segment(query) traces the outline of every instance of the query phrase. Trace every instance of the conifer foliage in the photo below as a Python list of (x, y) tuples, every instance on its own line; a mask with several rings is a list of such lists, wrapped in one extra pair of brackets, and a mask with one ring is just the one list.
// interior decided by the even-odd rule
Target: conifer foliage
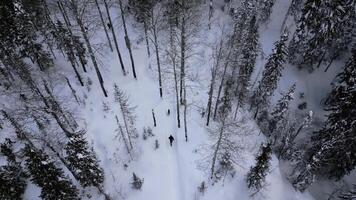
[(252, 191), (252, 195), (253, 195), (261, 191), (261, 190), (265, 185), (265, 178), (269, 171), (270, 164), (269, 164), (271, 157), (272, 150), (271, 146), (271, 143), (261, 145), (259, 154), (257, 155), (256, 160), (256, 165), (250, 169), (249, 173), (247, 175), (246, 180), (248, 188)]
[(283, 63), (284, 65), (286, 54), (287, 54), (286, 49), (286, 42), (288, 38), (287, 32), (281, 36), (279, 41), (275, 43), (275, 47), (272, 54), (269, 57), (265, 66), (262, 76), (262, 78), (257, 89), (255, 90), (251, 100), (251, 105), (255, 108), (256, 116), (261, 106), (262, 107), (266, 107), (269, 103), (269, 97), (272, 96), (278, 85), (279, 80), (282, 75), (282, 71), (284, 68)]
[(356, 132), (356, 118), (355, 114), (356, 110), (356, 50), (353, 48), (352, 56), (347, 63), (343, 71), (337, 76), (338, 82), (325, 102), (326, 106), (325, 110), (330, 112), (325, 124), (312, 138), (313, 145), (307, 153), (308, 158), (302, 168), (299, 166), (299, 175), (293, 179), (294, 186), (302, 191), (306, 189), (314, 181), (315, 177), (327, 175), (330, 178), (339, 179), (354, 169), (356, 165), (356, 140), (355, 136)]
[(5, 200), (21, 200), (26, 187), (26, 178), (27, 176), (23, 170), (20, 162), (16, 162), (16, 157), (12, 149), (12, 140), (6, 139), (5, 143), (1, 144), (0, 147), (1, 154), (5, 155), (7, 158), (7, 165), (1, 166), (0, 169), (0, 199)]
[(334, 59), (336, 57), (346, 50), (348, 45), (352, 39), (351, 33), (355, 18), (355, 0), (349, 0), (337, 1), (333, 0), (307, 0), (304, 5), (297, 29), (290, 44), (289, 49), (291, 54), (289, 58), (292, 63), (297, 65), (301, 68), (309, 68), (309, 70), (313, 70), (316, 63), (317, 63), (317, 68), (323, 60), (327, 60), (326, 58)]
[(66, 199), (79, 200), (78, 191), (69, 179), (65, 177), (63, 171), (55, 165), (55, 162), (48, 157), (42, 150), (36, 149), (28, 145), (24, 149), (24, 154), (26, 157), (26, 166), (28, 170), (31, 175), (31, 180), (42, 189), (40, 197), (45, 200), (62, 199)]
[(72, 134), (67, 145), (65, 146), (67, 156), (65, 157), (69, 162), (69, 167), (76, 173), (76, 177), (78, 180), (84, 187), (89, 186), (93, 186), (101, 188), (104, 180), (104, 173), (100, 166), (99, 166), (97, 158), (94, 152), (90, 148), (88, 143), (85, 139), (85, 131), (79, 131), (78, 133)]

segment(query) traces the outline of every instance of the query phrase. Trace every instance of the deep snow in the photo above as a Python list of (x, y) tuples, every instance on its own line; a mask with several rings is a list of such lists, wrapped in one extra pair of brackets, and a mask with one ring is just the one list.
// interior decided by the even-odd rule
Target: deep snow
[[(189, 141), (185, 142), (183, 128), (177, 129), (176, 118), (175, 99), (171, 74), (166, 72), (165, 83), (164, 94), (163, 100), (159, 96), (155, 59), (151, 58), (152, 69), (149, 69), (145, 42), (135, 43), (133, 51), (138, 79), (134, 80), (131, 73), (123, 77), (116, 53), (106, 48), (98, 56), (105, 81), (105, 85), (109, 93), (109, 97), (104, 99), (92, 68), (86, 78), (90, 76), (93, 83), (85, 99), (78, 85), (76, 89), (86, 105), (76, 109), (80, 111), (77, 117), (81, 119), (81, 126), (87, 129), (87, 136), (98, 156), (106, 174), (105, 191), (115, 199), (140, 200), (217, 200), (245, 200), (252, 199), (249, 195), (245, 180), (246, 173), (254, 163), (254, 158), (259, 146), (265, 139), (247, 113), (241, 113), (239, 117), (244, 119), (243, 128), (250, 133), (248, 136), (237, 138), (244, 148), (236, 168), (236, 174), (234, 178), (228, 178), (213, 185), (208, 180), (208, 176), (205, 171), (198, 167), (202, 156), (197, 152), (200, 146), (209, 142), (207, 129), (205, 125), (205, 118), (201, 118), (200, 108), (206, 106), (208, 88), (212, 63), (210, 56), (211, 50), (207, 49), (205, 43), (216, 41), (217, 23), (226, 18), (226, 13), (221, 13), (218, 2), (215, 8), (212, 30), (204, 29), (201, 33), (201, 46), (198, 50), (200, 57), (190, 62), (190, 73), (199, 75), (198, 83), (191, 83), (191, 89), (188, 96), (189, 105), (188, 118), (188, 133)], [(327, 73), (322, 72), (311, 74), (299, 71), (293, 66), (286, 66), (279, 88), (277, 93), (286, 90), (292, 83), (297, 82), (297, 90), (306, 92), (307, 100), (310, 105), (310, 109), (320, 111), (320, 101), (330, 89), (329, 85), (338, 69), (336, 61)], [(130, 103), (136, 106), (136, 125), (139, 136), (135, 141), (135, 154), (131, 160), (118, 136), (115, 115), (121, 116), (118, 103), (114, 102), (113, 91), (114, 82), (130, 96)], [(294, 189), (281, 173), (278, 160), (274, 155), (271, 164), (271, 172), (267, 177), (268, 185), (262, 195), (257, 195), (254, 199), (287, 200), (306, 200), (313, 199), (308, 192), (302, 194)], [(267, 55), (271, 53), (274, 42), (280, 38), (280, 27), (288, 7), (290, 0), (277, 0), (269, 24), (260, 26), (260, 43), (265, 56), (263, 60), (259, 55), (253, 80), (264, 65)], [(127, 71), (131, 68), (129, 57), (124, 41), (124, 35), (119, 18), (115, 19), (120, 48)], [(133, 190), (130, 184), (133, 172), (145, 180), (141, 190)], [(24, 199), (33, 200), (40, 194), (40, 188), (30, 184), (26, 191)], [(143, 127), (151, 127), (155, 136), (142, 140)], [(207, 183), (207, 190), (204, 195), (199, 193), (197, 188), (203, 180)], [(133, 41), (138, 40), (137, 31), (132, 26), (128, 26), (130, 36)], [(101, 31), (99, 36), (94, 37), (96, 43), (106, 42), (104, 35)], [(153, 127), (151, 109), (154, 109), (157, 121), (157, 127)], [(171, 133), (176, 140), (170, 148), (168, 137)], [(154, 150), (154, 143), (157, 138), (160, 145), (158, 149)], [(103, 111), (103, 102), (110, 107), (108, 111)], [(93, 195), (93, 199), (103, 198), (89, 191)], [(62, 64), (66, 69), (70, 73), (69, 64)], [(170, 117), (166, 113), (168, 108), (172, 111)], [(128, 24), (132, 23), (132, 19), (128, 19)]]

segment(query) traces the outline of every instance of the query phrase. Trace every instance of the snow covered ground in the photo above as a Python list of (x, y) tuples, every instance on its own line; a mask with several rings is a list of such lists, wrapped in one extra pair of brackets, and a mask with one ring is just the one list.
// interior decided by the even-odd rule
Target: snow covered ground
[[(254, 163), (254, 159), (260, 144), (266, 140), (250, 117), (244, 112), (240, 118), (244, 118), (243, 129), (250, 131), (249, 135), (242, 138), (235, 138), (244, 146), (239, 161), (235, 166), (237, 174), (232, 178), (227, 178), (213, 185), (209, 181), (205, 170), (199, 167), (202, 158), (198, 151), (201, 146), (209, 142), (205, 119), (201, 117), (200, 106), (205, 108), (210, 77), (211, 58), (202, 41), (201, 49), (202, 57), (196, 60), (197, 65), (190, 65), (191, 71), (199, 74), (199, 83), (193, 86), (189, 96), (188, 133), (189, 141), (185, 141), (183, 128), (177, 129), (174, 90), (170, 88), (164, 88), (164, 98), (159, 97), (157, 74), (154, 61), (150, 70), (145, 43), (135, 43), (133, 51), (138, 79), (133, 79), (131, 73), (123, 77), (116, 53), (105, 48), (99, 57), (106, 87), (109, 92), (109, 98), (104, 98), (102, 94), (96, 79), (92, 77), (92, 84), (85, 100), (85, 105), (78, 117), (83, 119), (81, 125), (87, 129), (88, 140), (93, 146), (100, 160), (106, 174), (105, 191), (114, 199), (141, 200), (237, 200), (259, 199), (280, 200), (310, 200), (314, 198), (307, 192), (303, 193), (294, 190), (281, 172), (278, 159), (274, 156), (271, 162), (271, 171), (267, 178), (268, 185), (262, 194), (251, 198), (246, 185), (245, 176), (249, 169)], [(327, 73), (318, 73), (310, 74), (298, 71), (294, 66), (286, 66), (278, 92), (285, 91), (292, 83), (297, 82), (297, 91), (305, 92), (311, 109), (320, 111), (320, 102), (328, 90), (335, 73), (337, 63), (336, 61)], [(136, 124), (139, 135), (134, 144), (135, 150), (134, 155), (128, 155), (118, 135), (118, 128), (114, 115), (121, 116), (118, 103), (114, 101), (113, 88), (114, 82), (128, 94), (131, 104), (136, 106), (137, 119)], [(260, 27), (260, 44), (266, 58), (272, 51), (273, 43), (280, 38), (280, 28), (288, 7), (290, 0), (277, 0), (269, 24)], [(131, 68), (128, 52), (125, 47), (123, 29), (118, 32), (120, 48), (127, 71)], [(131, 180), (133, 172), (145, 180), (141, 190), (135, 190), (131, 188)], [(25, 199), (32, 200), (41, 193), (38, 188), (30, 184), (26, 191)], [(206, 29), (202, 32), (201, 39), (214, 40), (214, 27), (210, 32)], [(154, 136), (143, 140), (142, 135), (144, 127), (152, 127)], [(259, 56), (255, 71), (254, 80), (266, 61)], [(199, 193), (197, 188), (203, 180), (207, 183), (207, 191), (203, 194)], [(217, 5), (213, 24), (222, 21), (215, 17), (225, 17)], [(157, 126), (153, 128), (152, 108), (156, 116)], [(129, 26), (130, 36), (137, 36), (136, 30)], [(172, 134), (175, 140), (170, 148), (168, 137)], [(97, 42), (106, 42), (104, 37), (97, 37)], [(155, 150), (155, 140), (159, 141), (159, 148)], [(172, 77), (168, 77), (163, 81), (171, 81)], [(171, 109), (171, 114), (167, 116), (167, 109)], [(109, 108), (105, 112), (104, 105)], [(166, 76), (173, 76), (167, 72)], [(91, 199), (102, 197), (95, 196)], [(318, 89), (323, 92), (317, 93)]]
[[(176, 123), (174, 90), (165, 87), (163, 100), (159, 97), (158, 84), (156, 77), (155, 63), (151, 63), (153, 69), (148, 69), (148, 61), (144, 43), (136, 44), (133, 52), (137, 71), (138, 80), (134, 80), (129, 73), (126, 77), (122, 75), (116, 54), (106, 49), (101, 58), (105, 84), (109, 91), (113, 91), (114, 82), (129, 95), (131, 104), (136, 106), (137, 119), (136, 123), (139, 137), (136, 141), (134, 160), (131, 161), (118, 137), (115, 115), (120, 116), (119, 105), (114, 102), (113, 94), (109, 92), (109, 98), (104, 100), (95, 79), (87, 98), (85, 109), (82, 116), (85, 120), (88, 131), (88, 138), (93, 145), (100, 159), (106, 173), (105, 189), (114, 199), (145, 200), (149, 199), (162, 200), (189, 200), (204, 199), (208, 200), (219, 199), (227, 200), (238, 199), (251, 199), (245, 181), (245, 176), (249, 169), (254, 163), (254, 158), (259, 146), (266, 139), (260, 133), (256, 125), (247, 118), (244, 127), (251, 131), (251, 135), (245, 138), (237, 138), (242, 140), (245, 148), (241, 154), (241, 161), (235, 166), (237, 172), (235, 178), (228, 178), (213, 185), (209, 183), (205, 171), (198, 167), (201, 157), (198, 152), (199, 147), (209, 141), (204, 118), (201, 118), (199, 106), (206, 106), (205, 98), (207, 94), (211, 63), (208, 50), (204, 55), (204, 59), (209, 59), (201, 66), (190, 66), (192, 71), (199, 71), (200, 82), (191, 93), (188, 120), (188, 133), (189, 141), (185, 142), (183, 128), (178, 129)], [(313, 199), (308, 193), (302, 194), (294, 190), (288, 182), (281, 174), (277, 158), (273, 157), (271, 164), (271, 172), (267, 177), (268, 185), (262, 195), (256, 195), (256, 199), (291, 200)], [(280, 11), (275, 11), (271, 17), (273, 21), (266, 27), (261, 27), (261, 43), (263, 51), (267, 55), (271, 52), (274, 42), (280, 37), (280, 25), (285, 14), (288, 1), (278, 0), (274, 9)], [(133, 172), (145, 180), (141, 190), (132, 190), (130, 184)], [(119, 33), (120, 45), (126, 68), (130, 68), (128, 53), (124, 48), (123, 29)], [(146, 140), (142, 139), (143, 127), (151, 127), (154, 135)], [(208, 189), (204, 195), (198, 192), (197, 188), (203, 180), (207, 183)], [(157, 122), (157, 127), (153, 127), (152, 110), (154, 110)], [(170, 147), (168, 137), (171, 133), (175, 139), (172, 147)], [(216, 39), (206, 31), (201, 38)], [(214, 16), (224, 17), (218, 7)], [(103, 102), (108, 105), (109, 111), (103, 111)], [(159, 141), (159, 148), (154, 150), (155, 140)], [(131, 36), (136, 34), (130, 26)], [(167, 109), (171, 109), (171, 115), (167, 116)], [(264, 62), (258, 62), (257, 66), (262, 67)], [(288, 87), (287, 82), (282, 88)]]

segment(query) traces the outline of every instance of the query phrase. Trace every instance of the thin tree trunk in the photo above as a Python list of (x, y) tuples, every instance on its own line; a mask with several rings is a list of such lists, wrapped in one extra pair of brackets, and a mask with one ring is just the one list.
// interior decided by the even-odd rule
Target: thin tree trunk
[[(71, 29), (71, 25), (70, 20), (69, 20), (65, 9), (60, 1), (57, 2), (59, 8), (61, 12), (67, 28), (70, 35), (72, 41), (74, 42), (74, 36)], [(84, 59), (83, 60), (82, 56), (78, 56), (82, 66), (84, 72), (88, 72), (86, 70)], [(74, 51), (71, 47), (70, 50), (70, 54), (74, 56), (75, 54), (74, 55)]]
[(130, 147), (130, 149), (133, 149), (133, 145), (131, 139), (130, 132), (127, 122), (127, 117), (120, 103), (120, 106), (123, 118), (125, 128), (127, 135), (128, 140)]
[(158, 44), (156, 27), (153, 17), (153, 11), (152, 9), (151, 17), (152, 21), (152, 25), (154, 40), (155, 51), (156, 55), (158, 71), (159, 81), (159, 89), (161, 99), (163, 97), (162, 80), (161, 70), (159, 54), (159, 48)]
[(111, 50), (112, 52), (113, 50), (113, 49), (109, 35), (107, 31), (106, 24), (102, 15), (102, 13), (100, 9), (100, 7), (98, 1), (99, 0), (95, 0), (96, 5), (99, 13), (103, 28), (104, 28), (105, 34), (108, 41), (109, 46)]
[(184, 124), (185, 138), (186, 142), (188, 141), (187, 128), (187, 107), (186, 92), (186, 86), (184, 89)]
[(152, 110), (152, 114), (154, 125), (155, 128), (156, 126), (156, 120), (153, 108)]
[(93, 64), (99, 81), (102, 91), (105, 97), (108, 97), (108, 95), (105, 89), (104, 85), (104, 81), (98, 66), (93, 50), (89, 39), (84, 25), (79, 15), (78, 9), (75, 1), (72, 1), (71, 3), (74, 14), (77, 22), (81, 30), (83, 37), (88, 48), (89, 54), (91, 58)]
[(217, 111), (218, 106), (221, 93), (225, 78), (227, 68), (229, 64), (229, 58), (232, 50), (230, 49), (227, 57), (225, 62), (224, 69), (220, 83), (218, 91), (217, 99), (216, 100), (214, 112), (213, 118), (215, 121), (216, 117)]
[(222, 50), (223, 40), (221, 37), (221, 39), (217, 56), (215, 65), (212, 70), (212, 77), (209, 91), (209, 95), (207, 107), (207, 119), (206, 126), (209, 126), (210, 117), (211, 115), (212, 99), (214, 91), (215, 82), (217, 70), (219, 66), (222, 53)]
[(170, 25), (170, 42), (171, 56), (173, 68), (174, 74), (175, 89), (176, 97), (176, 103), (177, 125), (179, 129), (180, 127), (180, 114), (179, 97), (178, 84), (178, 80), (176, 66), (176, 52), (174, 46), (173, 35), (174, 33), (172, 25)]
[(130, 40), (128, 34), (125, 20), (124, 11), (123, 7), (122, 2), (123, 1), (119, 0), (119, 3), (121, 14), (122, 19), (124, 28), (125, 35), (125, 39), (126, 47), (128, 48), (131, 62), (133, 74), (134, 78), (137, 79), (135, 68), (135, 66), (132, 52)]
[(326, 50), (324, 50), (324, 51), (321, 58), (318, 63), (317, 68), (319, 68), (326, 54)]
[(336, 58), (338, 56), (333, 56), (329, 63), (325, 69), (324, 72), (327, 72), (333, 62)]
[(115, 32), (113, 24), (111, 18), (110, 13), (106, 0), (103, 0), (105, 7), (109, 22), (109, 23), (111, 27), (110, 29), (111, 29), (112, 34), (116, 50), (116, 51), (118, 55), (122, 71), (124, 76), (126, 76), (126, 73), (124, 65), (121, 54), (119, 48)]
[(65, 78), (67, 83), (72, 93), (72, 94), (74, 97), (77, 103), (80, 105), (80, 102), (78, 97), (77, 97), (75, 89), (73, 88), (68, 78), (66, 76)]
[(185, 48), (186, 46), (185, 41), (186, 43), (185, 30), (186, 23), (185, 14), (185, 0), (182, 0), (182, 4), (183, 10), (182, 16), (181, 33), (181, 62), (180, 79), (180, 102), (182, 106), (183, 104), (183, 91), (185, 75), (185, 53), (186, 49)]
[[(74, 71), (79, 82), (80, 82), (81, 86), (84, 86), (84, 84), (80, 75), (77, 69), (76, 68), (75, 64), (71, 58), (68, 58), (68, 60), (69, 60)], [(72, 52), (71, 53), (72, 55)]]
[(128, 153), (131, 155), (131, 151), (129, 146), (128, 143), (127, 138), (125, 136), (124, 132), (117, 116), (118, 115), (115, 115), (116, 121), (119, 128), (119, 131), (123, 140)]
[(12, 116), (8, 115), (8, 114), (5, 110), (1, 110), (3, 117), (9, 121), (11, 125), (15, 128), (16, 132), (16, 135), (19, 140), (25, 140), (32, 148), (36, 148), (35, 147), (31, 140), (28, 138), (29, 134), (24, 131), (22, 126), (19, 124), (18, 123)]
[(225, 125), (223, 121), (220, 129), (219, 137), (217, 143), (216, 149), (215, 149), (212, 161), (211, 172), (211, 176), (210, 178), (212, 179), (214, 175), (215, 171), (215, 167), (218, 151), (219, 153), (222, 138), (224, 131), (224, 127)]
[(209, 5), (209, 20), (208, 18), (209, 23), (208, 21), (208, 27), (210, 31), (211, 28), (211, 19), (213, 15), (213, 0), (210, 0)]
[(150, 59), (151, 55), (149, 45), (148, 34), (147, 29), (148, 29), (146, 20), (144, 20), (144, 29), (146, 44), (148, 57), (149, 65), (150, 70), (151, 68), (151, 61)]
[(292, 1), (290, 4), (288, 8), (288, 10), (285, 16), (281, 26), (280, 33), (284, 33), (283, 32), (285, 28), (284, 29), (287, 20), (290, 14), (291, 10), (291, 5), (293, 4), (293, 0)]
[(53, 94), (50, 90), (46, 82), (44, 80), (44, 87), (46, 91), (50, 97), (51, 99), (50, 103), (52, 104), (52, 107), (54, 111), (59, 113), (71, 129), (73, 132), (77, 127), (78, 129), (78, 124), (76, 122), (73, 117), (71, 117), (73, 122), (72, 124), (69, 119), (67, 117), (57, 100), (55, 98)]

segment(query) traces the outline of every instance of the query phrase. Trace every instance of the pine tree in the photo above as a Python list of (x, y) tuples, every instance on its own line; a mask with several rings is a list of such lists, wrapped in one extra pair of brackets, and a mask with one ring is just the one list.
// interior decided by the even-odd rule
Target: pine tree
[(355, 1), (351, 0), (340, 1), (328, 0), (307, 0), (302, 11), (302, 15), (299, 21), (297, 29), (289, 46), (290, 54), (289, 58), (292, 63), (298, 65), (298, 67), (303, 68), (308, 67), (310, 71), (314, 69), (313, 65), (317, 63), (317, 67), (319, 67), (322, 61), (328, 58), (334, 59), (348, 48), (349, 45), (352, 38), (350, 33), (354, 25), (355, 15)]
[(78, 191), (68, 178), (65, 177), (63, 171), (59, 168), (55, 166), (55, 162), (50, 159), (42, 150), (36, 149), (28, 145), (24, 149), (24, 153), (26, 157), (26, 164), (28, 171), (31, 176), (31, 180), (37, 185), (42, 188), (40, 197), (46, 200), (61, 199), (68, 199), (79, 200)]
[(1, 153), (7, 157), (7, 165), (1, 166), (0, 169), (0, 199), (7, 200), (21, 200), (27, 184), (26, 181), (27, 175), (23, 170), (20, 162), (17, 163), (15, 154), (13, 153), (12, 144), (13, 142), (7, 138), (4, 143), (0, 145), (0, 149)]
[(337, 76), (338, 82), (325, 102), (326, 106), (325, 110), (330, 112), (324, 126), (312, 136), (313, 145), (307, 152), (306, 157), (308, 158), (303, 162), (306, 164), (300, 164), (297, 169), (299, 173), (293, 180), (293, 185), (298, 189), (302, 191), (306, 189), (314, 181), (315, 177), (324, 176), (335, 179), (340, 179), (346, 174), (350, 173), (356, 166), (356, 141), (355, 137), (356, 130), (355, 121), (356, 119), (354, 114), (356, 111), (356, 86), (355, 82), (356, 72), (356, 49), (353, 49), (352, 56), (347, 63), (343, 71)]
[(340, 199), (347, 200), (354, 200), (356, 197), (356, 185), (353, 185), (353, 188), (349, 191), (340, 195), (339, 196)]
[(275, 43), (275, 47), (272, 54), (269, 57), (265, 66), (265, 68), (262, 74), (262, 79), (260, 80), (258, 88), (255, 90), (253, 95), (251, 99), (251, 105), (255, 110), (255, 119), (261, 107), (265, 107), (269, 105), (269, 99), (277, 88), (279, 79), (282, 75), (282, 71), (284, 68), (285, 56), (287, 55), (286, 50), (286, 43), (288, 36), (285, 32), (281, 37), (279, 41)]
[(249, 84), (252, 73), (253, 72), (257, 55), (258, 39), (258, 25), (256, 21), (256, 17), (254, 15), (249, 22), (248, 30), (244, 30), (243, 36), (244, 40), (244, 44), (242, 46), (241, 54), (241, 58), (239, 64), (240, 69), (237, 81), (237, 86), (236, 95), (238, 99), (238, 103), (240, 107), (241, 106), (244, 105), (249, 92)]
[(278, 137), (278, 133), (274, 133), (274, 132), (278, 127), (280, 125), (284, 126), (283, 125), (279, 123), (283, 121), (281, 120), (284, 119), (289, 108), (289, 104), (292, 99), (293, 101), (293, 95), (296, 88), (296, 84), (293, 84), (288, 91), (288, 92), (283, 95), (278, 101), (274, 109), (271, 114), (271, 119), (269, 124), (269, 128), (270, 134), (267, 135), (273, 135), (275, 139)]
[(72, 134), (65, 148), (67, 154), (66, 159), (69, 163), (69, 168), (71, 168), (71, 171), (75, 172), (78, 180), (84, 187), (90, 186), (94, 186), (100, 188), (101, 188), (104, 180), (104, 174), (103, 170), (99, 165), (98, 160), (95, 154), (92, 149), (90, 149), (89, 145), (84, 136), (85, 132), (80, 130), (79, 132)]
[(256, 160), (256, 164), (253, 168), (252, 166), (246, 177), (246, 180), (248, 188), (253, 192), (252, 195), (253, 195), (261, 191), (261, 190), (265, 185), (265, 178), (269, 171), (271, 155), (272, 153), (271, 143), (267, 143), (266, 145), (261, 145), (259, 154), (257, 155)]
[(356, 119), (354, 113), (356, 110), (356, 84), (355, 80), (356, 74), (356, 50), (354, 48), (352, 58), (347, 63), (343, 72), (338, 75), (339, 80), (337, 85), (333, 90), (325, 103), (327, 108), (324, 110), (331, 112), (328, 116), (326, 123), (322, 129), (318, 131), (313, 138), (316, 142), (316, 148), (321, 147), (323, 143), (332, 140), (340, 136), (338, 140), (341, 143), (337, 143), (329, 149), (324, 158), (328, 162), (323, 167), (327, 169), (327, 174), (331, 177), (340, 178), (351, 171), (356, 165), (356, 154), (354, 153), (356, 149), (356, 140), (354, 137), (356, 128), (354, 123)]
[(269, 20), (270, 16), (272, 12), (272, 8), (275, 2), (275, 0), (263, 0), (259, 2), (259, 14), (260, 12), (259, 21), (262, 21), (260, 22), (264, 23)]
[(115, 100), (119, 102), (121, 112), (123, 121), (124, 122), (124, 126), (130, 147), (130, 150), (134, 149), (133, 148), (133, 139), (138, 137), (138, 135), (135, 123), (136, 119), (135, 112), (135, 107), (130, 105), (129, 101), (129, 97), (115, 84), (114, 87), (115, 95)]
[(2, 30), (0, 34), (0, 44), (8, 50), (16, 51), (22, 58), (25, 57), (30, 59), (34, 63), (36, 63), (40, 70), (43, 71), (53, 66), (53, 61), (48, 52), (44, 48), (42, 44), (37, 40), (40, 40), (40, 36), (33, 25), (33, 22), (31, 18), (31, 13), (27, 13), (26, 10), (23, 10), (24, 6), (22, 1), (18, 0), (12, 1), (4, 1), (0, 2), (0, 13), (1, 17), (0, 28)]

